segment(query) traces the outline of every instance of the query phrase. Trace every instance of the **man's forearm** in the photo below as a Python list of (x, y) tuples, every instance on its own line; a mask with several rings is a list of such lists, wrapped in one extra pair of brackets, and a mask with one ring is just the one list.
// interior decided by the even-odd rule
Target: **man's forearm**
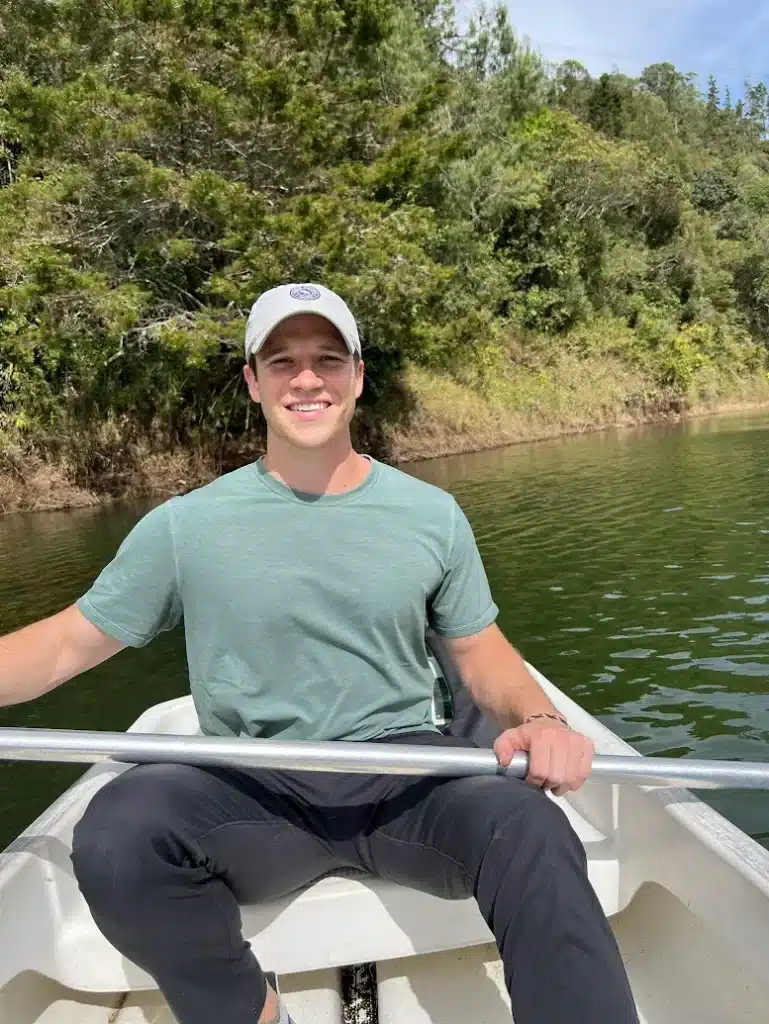
[(535, 713), (560, 714), (528, 670), (522, 658), (497, 627), (493, 626), (475, 636), (449, 641), (449, 651), (463, 682), (477, 703), (502, 729), (513, 728)]
[(71, 606), (51, 617), (38, 621), (0, 638), (0, 706), (22, 703), (40, 696), (82, 672), (102, 662), (122, 648), (122, 644), (106, 636), (84, 618), (75, 607)]
[(29, 625), (0, 638), (0, 705), (5, 706), (31, 700), (54, 688), (66, 679), (66, 657), (63, 647), (63, 634), (49, 618)]

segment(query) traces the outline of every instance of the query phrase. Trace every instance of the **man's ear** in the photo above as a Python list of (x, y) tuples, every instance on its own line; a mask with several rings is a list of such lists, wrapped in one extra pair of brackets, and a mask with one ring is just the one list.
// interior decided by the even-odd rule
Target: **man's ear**
[(360, 398), (362, 393), (364, 381), (364, 363), (360, 360), (356, 367), (356, 377), (355, 394), (356, 400)]
[(260, 403), (260, 391), (258, 381), (255, 373), (250, 365), (246, 364), (243, 368), (243, 373), (251, 399), (256, 403)]

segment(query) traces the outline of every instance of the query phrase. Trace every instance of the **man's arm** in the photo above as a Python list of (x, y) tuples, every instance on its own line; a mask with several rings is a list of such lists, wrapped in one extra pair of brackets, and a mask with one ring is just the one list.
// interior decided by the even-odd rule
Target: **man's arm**
[(528, 671), (523, 660), (496, 625), (492, 624), (472, 635), (456, 638), (444, 638), (443, 642), (463, 682), (479, 706), (503, 730), (493, 746), (500, 764), (507, 767), (517, 750), (529, 753), (529, 768), (526, 780), (560, 795), (579, 789), (590, 773), (594, 749), (588, 738), (572, 730)]
[(56, 614), (38, 621), (0, 638), (0, 707), (30, 701), (106, 660), (124, 648), (124, 644), (108, 636), (87, 620), (74, 604)]
[(580, 788), (592, 767), (593, 745), (589, 739), (570, 729), (564, 721), (534, 716), (558, 714), (540, 686), (528, 672), (522, 659), (494, 623), (498, 609), (493, 600), (483, 564), (468, 519), (454, 501), (450, 542), (443, 577), (431, 598), (428, 615), (428, 624), (445, 645), (463, 682), (477, 703), (503, 730), (494, 744), (494, 750), (501, 765), (508, 766), (516, 751), (526, 751), (530, 755), (526, 781), (552, 790), (557, 795)]
[(465, 685), (478, 705), (502, 730), (520, 726), (530, 715), (545, 713), (562, 717), (536, 681), (528, 671), (523, 659), (505, 637), (497, 625), (493, 624), (475, 634), (457, 638), (444, 638), (443, 641)]

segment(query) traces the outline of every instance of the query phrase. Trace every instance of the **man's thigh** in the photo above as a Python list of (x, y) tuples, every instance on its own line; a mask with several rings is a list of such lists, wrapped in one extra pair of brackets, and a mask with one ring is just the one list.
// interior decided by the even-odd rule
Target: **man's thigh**
[(543, 791), (517, 780), (498, 776), (482, 776), (457, 779), (422, 779), (405, 787), (402, 792), (382, 802), (373, 828), (363, 841), (361, 857), (368, 870), (378, 876), (447, 898), (463, 898), (474, 893), (481, 865), (493, 839), (501, 838), (513, 857), (517, 843), (533, 819), (540, 819), (556, 809), (544, 806), (551, 803)]
[(89, 866), (110, 862), (112, 875), (141, 876), (147, 883), (169, 884), (181, 867), (189, 883), (216, 877), (228, 886), (240, 903), (266, 901), (287, 894), (336, 869), (339, 861), (332, 846), (308, 826), (301, 802), (279, 772), (254, 772), (248, 774), (221, 769), (169, 764), (139, 765), (119, 775), (95, 795), (75, 831), (73, 849), (74, 862), (91, 874)]

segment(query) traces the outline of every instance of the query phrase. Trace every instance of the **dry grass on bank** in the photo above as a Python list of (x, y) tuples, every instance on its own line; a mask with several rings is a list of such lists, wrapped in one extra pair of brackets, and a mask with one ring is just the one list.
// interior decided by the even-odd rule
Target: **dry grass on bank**
[(41, 511), (65, 508), (75, 508), (98, 504), (102, 500), (101, 496), (77, 486), (71, 482), (71, 468), (64, 462), (50, 463), (35, 452), (25, 453), (16, 448), (3, 448), (0, 452), (0, 514), (18, 511)]
[(113, 425), (104, 425), (95, 432), (71, 438), (61, 453), (44, 455), (32, 447), (0, 440), (0, 514), (16, 511), (37, 511), (84, 507), (127, 498), (152, 497), (162, 498), (186, 492), (211, 480), (217, 475), (217, 460), (213, 453), (200, 450), (183, 450), (163, 451), (143, 440), (123, 442), (120, 430)]
[(635, 380), (622, 365), (612, 366), (605, 362), (592, 367), (575, 359), (546, 372), (524, 371), (493, 383), (485, 395), (446, 376), (438, 376), (413, 368), (409, 370), (408, 384), (415, 397), (417, 410), (408, 425), (394, 432), (392, 438), (393, 459), (402, 461), (489, 448), (571, 432), (580, 432), (615, 424), (641, 422), (644, 417), (627, 412), (628, 395), (642, 394), (642, 380)]
[(656, 421), (685, 418), (769, 406), (769, 382), (764, 375), (746, 378), (707, 377), (695, 381), (692, 392), (684, 404), (664, 397), (639, 370), (635, 370), (618, 360), (579, 358), (566, 354), (545, 371), (518, 370), (505, 379), (495, 382), (486, 396), (449, 378), (410, 368), (407, 383), (415, 399), (416, 411), (408, 425), (395, 428), (390, 437), (393, 461), (402, 462), (480, 450), (569, 434), (577, 434), (612, 427), (630, 427)]

